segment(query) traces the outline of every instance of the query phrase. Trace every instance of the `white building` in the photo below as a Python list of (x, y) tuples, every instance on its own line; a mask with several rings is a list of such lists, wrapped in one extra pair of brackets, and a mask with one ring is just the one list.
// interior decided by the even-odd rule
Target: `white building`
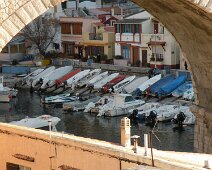
[[(157, 68), (178, 68), (180, 63), (180, 49), (178, 44), (173, 37), (164, 26), (160, 23), (152, 16), (146, 11), (142, 11), (142, 12), (129, 16), (122, 20), (117, 21), (115, 25), (115, 55), (121, 55), (125, 59), (130, 61), (134, 65), (140, 64), (140, 66), (146, 67), (148, 65), (153, 68), (157, 65)], [(156, 60), (154, 59), (156, 55)]]

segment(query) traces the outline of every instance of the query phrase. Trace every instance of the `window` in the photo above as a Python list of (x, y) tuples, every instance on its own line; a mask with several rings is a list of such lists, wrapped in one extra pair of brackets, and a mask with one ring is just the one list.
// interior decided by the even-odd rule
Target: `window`
[(71, 34), (71, 24), (69, 23), (62, 23), (61, 26), (61, 33), (64, 34)]
[(31, 170), (31, 168), (19, 165), (11, 163), (8, 163), (7, 161), (6, 166), (6, 170)]
[(63, 50), (65, 54), (69, 55), (69, 56), (74, 54), (74, 45), (69, 43), (63, 43)]
[(115, 25), (116, 33), (120, 33), (120, 24), (117, 24)]
[(125, 102), (129, 102), (134, 101), (134, 98), (132, 96), (128, 96), (125, 98)]
[(78, 35), (82, 35), (82, 23), (75, 23), (72, 25), (73, 29), (73, 34)]
[(123, 33), (132, 33), (132, 25), (130, 24), (127, 24), (123, 25)]
[(130, 59), (130, 46), (122, 46), (122, 55), (124, 59)]
[(135, 24), (134, 27), (134, 33), (139, 33), (139, 24)]

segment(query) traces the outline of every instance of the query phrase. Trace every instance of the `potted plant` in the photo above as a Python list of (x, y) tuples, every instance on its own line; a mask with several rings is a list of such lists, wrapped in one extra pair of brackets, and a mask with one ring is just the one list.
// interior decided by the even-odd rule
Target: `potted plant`
[(101, 57), (101, 64), (105, 64), (108, 57), (106, 54), (102, 54)]

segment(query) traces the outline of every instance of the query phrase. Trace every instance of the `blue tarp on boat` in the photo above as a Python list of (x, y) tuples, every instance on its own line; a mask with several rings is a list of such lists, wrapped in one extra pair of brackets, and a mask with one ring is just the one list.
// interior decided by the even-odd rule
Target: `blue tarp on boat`
[(164, 96), (168, 95), (181, 85), (186, 81), (186, 77), (187, 76), (184, 75), (180, 76), (175, 79), (171, 82), (160, 88), (160, 90), (158, 92), (158, 96)]
[(152, 85), (150, 87), (150, 92), (152, 95), (156, 95), (157, 93), (160, 89), (162, 87), (174, 80), (174, 77), (172, 75), (168, 75), (164, 77)]
[(192, 83), (193, 82), (189, 81), (187, 82), (186, 82), (180, 86), (172, 92), (172, 95), (176, 97), (180, 97), (183, 96), (183, 95), (188, 89), (192, 88)]

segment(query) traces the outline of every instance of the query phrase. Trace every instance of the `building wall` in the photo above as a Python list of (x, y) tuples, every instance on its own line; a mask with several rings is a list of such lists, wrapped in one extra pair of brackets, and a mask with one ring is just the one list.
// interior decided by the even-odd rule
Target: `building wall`
[[(61, 169), (60, 166), (65, 165), (71, 167), (76, 170), (119, 170), (122, 168), (131, 168), (135, 166), (138, 161), (135, 154), (122, 146), (114, 145), (110, 143), (96, 140), (58, 133), (51, 132), (51, 137), (49, 133), (50, 132), (41, 130), (25, 128), (26, 127), (19, 127), (7, 124), (0, 124), (0, 145), (5, 147), (0, 147), (0, 151), (1, 155), (5, 155), (0, 157), (0, 170), (6, 170), (6, 162), (12, 163), (20, 165), (31, 168), (33, 170)], [(148, 157), (146, 162), (151, 163), (151, 161)], [(23, 159), (17, 157), (17, 154), (21, 155)], [(122, 151), (123, 155), (119, 155)], [(31, 158), (31, 162), (29, 161)]]

